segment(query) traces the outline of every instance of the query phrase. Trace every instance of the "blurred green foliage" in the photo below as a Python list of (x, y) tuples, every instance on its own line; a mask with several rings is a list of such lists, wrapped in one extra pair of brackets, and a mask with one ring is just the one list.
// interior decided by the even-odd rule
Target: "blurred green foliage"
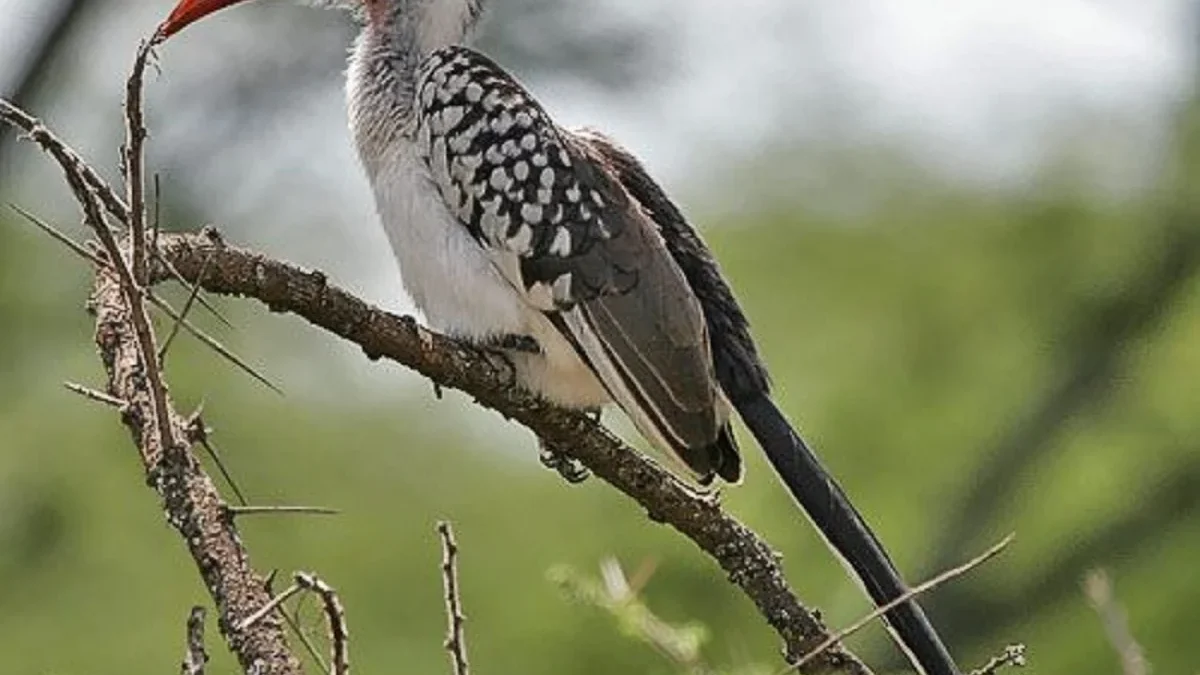
[[(782, 400), (914, 580), (945, 561), (959, 562), (1011, 530), (1019, 535), (1010, 552), (929, 599), (964, 665), (979, 663), (1010, 641), (1028, 642), (1034, 673), (1116, 673), (1117, 662), (1079, 588), (1084, 573), (1095, 565), (1109, 568), (1135, 634), (1158, 673), (1191, 673), (1197, 661), (1192, 632), (1200, 622), (1200, 415), (1200, 301), (1197, 180), (1186, 161), (1160, 192), (1119, 205), (1055, 188), (1017, 198), (946, 192), (846, 218), (821, 217), (791, 203), (735, 222), (701, 222), (754, 323)], [(240, 328), (218, 336), (280, 380), (290, 396), (274, 396), (185, 339), (173, 349), (168, 366), (174, 396), (185, 409), (202, 401), (226, 460), (254, 502), (337, 506), (339, 517), (255, 517), (241, 523), (259, 569), (315, 570), (339, 590), (347, 607), (356, 672), (448, 673), (441, 645), (444, 623), (435, 520), (448, 517), (457, 529), (470, 658), (477, 671), (499, 673), (675, 673), (680, 666), (624, 632), (609, 612), (565, 598), (546, 573), (559, 564), (590, 571), (609, 555), (631, 570), (651, 560), (656, 568), (639, 598), (669, 625), (703, 626), (702, 662), (725, 672), (778, 663), (776, 638), (709, 560), (596, 480), (572, 488), (537, 465), (532, 439), (453, 394), (438, 402), (424, 383), (392, 366), (394, 388), (362, 386), (356, 354), (294, 319), (272, 316), (249, 304), (220, 302)], [(134, 450), (113, 412), (63, 390), (63, 379), (95, 383), (101, 377), (83, 304), (89, 278), (79, 261), (7, 214), (0, 228), (0, 641), (5, 673), (162, 673), (178, 667), (188, 607), (207, 600), (190, 561), (142, 481)], [(869, 609), (748, 444), (748, 484), (727, 490), (725, 504), (781, 550), (798, 593), (838, 627)], [(900, 666), (878, 627), (851, 641), (871, 662)], [(235, 671), (210, 625), (213, 672)], [(316, 606), (309, 602), (304, 621), (319, 632)], [(1182, 134), (1184, 154), (1200, 158)]]

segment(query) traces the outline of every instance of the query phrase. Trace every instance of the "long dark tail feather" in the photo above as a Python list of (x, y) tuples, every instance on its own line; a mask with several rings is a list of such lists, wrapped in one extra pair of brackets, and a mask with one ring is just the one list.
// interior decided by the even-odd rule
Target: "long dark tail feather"
[[(740, 415), (765, 452), (770, 462), (787, 488), (811, 519), (829, 544), (856, 574), (877, 607), (887, 603), (906, 593), (907, 588), (886, 551), (838, 485), (799, 436), (769, 396), (764, 394), (734, 404)], [(917, 603), (911, 600), (899, 605), (885, 615), (894, 638), (918, 671), (927, 675), (959, 675), (959, 671), (947, 649)]]

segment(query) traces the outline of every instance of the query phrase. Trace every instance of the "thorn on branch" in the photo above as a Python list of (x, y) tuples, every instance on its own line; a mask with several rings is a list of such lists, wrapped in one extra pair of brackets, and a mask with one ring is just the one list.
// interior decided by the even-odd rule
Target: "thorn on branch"
[(224, 508), (233, 517), (264, 514), (275, 515), (285, 514), (298, 515), (336, 515), (341, 514), (339, 510), (327, 507), (283, 505), (245, 505), (235, 506), (229, 505)]
[(125, 401), (107, 394), (98, 390), (68, 381), (63, 383), (65, 388), (72, 392), (94, 401), (111, 406), (119, 410), (124, 410), (129, 404)]
[[(165, 257), (161, 255), (161, 252), (156, 241), (155, 247), (152, 251), (152, 256), (157, 263), (161, 264), (170, 276), (181, 285), (186, 288), (190, 287), (191, 283), (182, 275), (174, 264)], [(230, 320), (223, 315), (219, 310), (202, 295), (197, 298), (197, 302), (227, 328), (234, 329), (235, 327)]]
[(159, 350), (160, 363), (164, 361), (171, 344), (177, 335), (179, 330), (199, 295), (202, 280), (212, 260), (212, 251), (206, 256), (196, 280), (191, 289), (188, 297), (173, 324), (171, 330)]
[(199, 444), (203, 447), (206, 453), (216, 466), (223, 479), (233, 492), (240, 505), (244, 507), (248, 502), (243, 492), (226, 466), (216, 446), (212, 442), (210, 436), (211, 431), (202, 421), (202, 405), (185, 422), (185, 433), (190, 443)]
[(66, 246), (76, 254), (91, 262), (99, 268), (107, 266), (107, 262), (96, 253), (85, 246), (75, 241), (69, 236), (44, 220), (15, 204), (9, 203), (9, 207), (21, 216), (60, 243)]
[(442, 540), (443, 556), (441, 567), (445, 592), (445, 601), (448, 621), (447, 636), (444, 645), (449, 654), (454, 675), (468, 675), (469, 671), (463, 628), (465, 617), (462, 611), (460, 594), (457, 575), (457, 560), (458, 548), (449, 522), (442, 521), (437, 524), (437, 530)]
[(201, 606), (194, 606), (191, 610), (187, 621), (186, 640), (186, 651), (181, 667), (181, 675), (204, 675), (205, 667), (209, 658), (204, 646), (204, 637), (206, 610)]
[(182, 313), (176, 310), (168, 303), (153, 293), (148, 293), (147, 296), (151, 303), (157, 307), (176, 322), (176, 325), (181, 326), (189, 333), (226, 360), (280, 396), (286, 395), (281, 389), (221, 343), (198, 328), (184, 317)]

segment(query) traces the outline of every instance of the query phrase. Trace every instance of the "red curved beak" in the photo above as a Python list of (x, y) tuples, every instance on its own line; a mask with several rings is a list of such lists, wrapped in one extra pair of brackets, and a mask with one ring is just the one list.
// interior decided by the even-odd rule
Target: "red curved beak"
[(244, 0), (181, 0), (168, 17), (159, 27), (158, 32), (164, 39), (170, 37), (192, 23), (216, 11), (243, 1)]

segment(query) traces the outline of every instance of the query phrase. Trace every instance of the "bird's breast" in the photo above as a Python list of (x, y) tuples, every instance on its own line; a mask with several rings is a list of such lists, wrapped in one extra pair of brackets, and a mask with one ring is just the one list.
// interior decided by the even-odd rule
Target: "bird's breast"
[(594, 407), (608, 402), (610, 397), (588, 366), (580, 359), (567, 339), (556, 329), (543, 312), (532, 306), (500, 272), (495, 252), (489, 254), (447, 208), (413, 143), (399, 143), (368, 165), (379, 216), (397, 260), (405, 289), (432, 327), (456, 337), (478, 342), (504, 334), (531, 336), (541, 346), (541, 355), (512, 354), (520, 381), (531, 390), (555, 402), (572, 407)]

